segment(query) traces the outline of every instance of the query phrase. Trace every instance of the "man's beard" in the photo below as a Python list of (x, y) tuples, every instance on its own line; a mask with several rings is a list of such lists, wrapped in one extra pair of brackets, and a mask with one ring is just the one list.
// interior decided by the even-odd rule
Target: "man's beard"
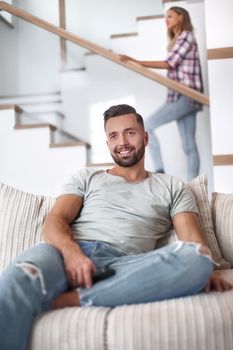
[[(112, 152), (111, 155), (115, 163), (120, 166), (125, 167), (130, 167), (136, 165), (144, 156), (145, 152), (145, 148), (144, 143), (138, 150), (133, 152), (132, 155), (127, 155), (120, 158), (119, 157), (116, 150), (114, 150), (114, 155)], [(125, 147), (128, 148), (130, 147)]]

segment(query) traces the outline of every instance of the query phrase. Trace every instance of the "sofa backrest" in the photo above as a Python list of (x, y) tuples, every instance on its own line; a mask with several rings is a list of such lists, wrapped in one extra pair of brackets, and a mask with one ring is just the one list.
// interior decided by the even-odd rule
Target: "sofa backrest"
[[(45, 217), (52, 207), (55, 202), (55, 198), (36, 195), (24, 192), (4, 184), (0, 184), (0, 272), (3, 271), (13, 258), (24, 250), (42, 241), (42, 225)], [(210, 248), (214, 259), (217, 263), (219, 268), (230, 268), (233, 263), (233, 239), (230, 240), (229, 235), (225, 245), (224, 240), (225, 230), (222, 229), (223, 225), (221, 225), (221, 251), (213, 227), (211, 209), (207, 192), (207, 180), (204, 174), (191, 181), (188, 185), (193, 193), (198, 205), (200, 222), (206, 242)], [(159, 243), (162, 245), (177, 239), (174, 231), (172, 231)], [(220, 215), (221, 207), (218, 207), (219, 215), (215, 212), (215, 226), (217, 230), (220, 230), (218, 223), (223, 214)], [(231, 264), (223, 258), (222, 253), (224, 251), (224, 257), (228, 258)], [(233, 218), (233, 209), (231, 215)]]

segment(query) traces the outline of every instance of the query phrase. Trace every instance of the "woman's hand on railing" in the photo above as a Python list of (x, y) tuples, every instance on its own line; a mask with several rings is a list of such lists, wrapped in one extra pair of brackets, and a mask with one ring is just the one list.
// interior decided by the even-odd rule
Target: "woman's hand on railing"
[(125, 55), (119, 55), (120, 61), (123, 62), (132, 61), (138, 63), (140, 62), (135, 59), (129, 56)]

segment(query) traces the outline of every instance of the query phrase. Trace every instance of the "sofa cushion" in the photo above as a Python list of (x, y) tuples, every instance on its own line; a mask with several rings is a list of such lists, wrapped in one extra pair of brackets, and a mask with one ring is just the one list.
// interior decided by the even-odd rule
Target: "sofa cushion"
[(55, 200), (54, 198), (35, 195), (28, 193), (19, 190), (3, 184), (0, 184), (0, 273), (8, 265), (13, 258), (24, 250), (35, 244), (40, 242), (42, 240), (41, 227), (45, 216), (52, 206)]
[(28, 350), (78, 350), (89, 350), (106, 349), (105, 344), (107, 316), (110, 309), (102, 307), (86, 307), (80, 308), (74, 307), (71, 307), (60, 310), (50, 311), (42, 314), (36, 318), (32, 332), (31, 337), (30, 345)]
[[(232, 312), (233, 290), (222, 293), (217, 292), (203, 293), (193, 296), (168, 300), (145, 304), (122, 306), (114, 308), (108, 315), (107, 332), (107, 348), (113, 350), (125, 349), (130, 350), (139, 350), (143, 349), (150, 350), (158, 349), (162, 350), (181, 349), (198, 350), (203, 349), (207, 350), (220, 349), (228, 350), (233, 349), (233, 317)], [(230, 282), (233, 283), (233, 270), (227, 270), (218, 272)]]
[(213, 219), (213, 223), (219, 245), (224, 257), (233, 265), (233, 206), (233, 194), (226, 194), (214, 192), (212, 195), (211, 206)]

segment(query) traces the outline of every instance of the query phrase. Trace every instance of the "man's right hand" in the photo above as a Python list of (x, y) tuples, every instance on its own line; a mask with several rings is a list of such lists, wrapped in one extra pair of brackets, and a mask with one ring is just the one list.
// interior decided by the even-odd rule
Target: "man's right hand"
[(52, 245), (60, 251), (63, 255), (66, 274), (71, 288), (75, 288), (81, 286), (88, 288), (92, 286), (92, 275), (96, 270), (95, 266), (91, 260), (87, 257), (73, 239), (73, 233), (70, 224), (74, 221), (81, 209), (83, 204), (83, 199), (77, 195), (70, 194), (66, 195), (63, 195), (58, 198), (51, 211), (46, 218), (43, 227), (43, 234), (46, 242)]
[(68, 280), (71, 288), (75, 288), (83, 286), (83, 287), (90, 288), (92, 285), (92, 276), (94, 271), (95, 273), (96, 268), (92, 261), (84, 254), (79, 246), (75, 243), (70, 244), (62, 249), (62, 252), (64, 260), (64, 264)]

